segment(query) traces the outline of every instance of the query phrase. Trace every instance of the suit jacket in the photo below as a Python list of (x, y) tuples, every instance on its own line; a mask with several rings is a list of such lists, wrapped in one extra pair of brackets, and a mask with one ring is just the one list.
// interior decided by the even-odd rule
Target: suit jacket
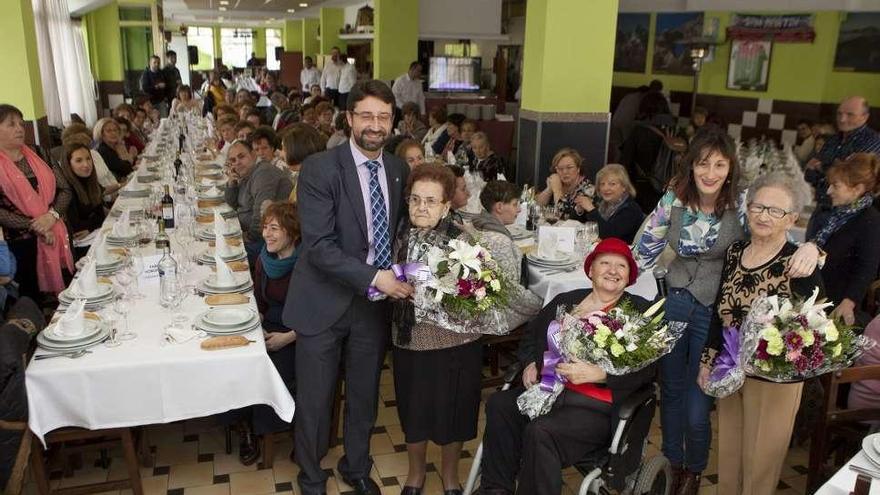
[[(369, 247), (367, 229), (368, 214), (365, 207), (355, 163), (349, 146), (339, 146), (311, 156), (304, 163), (298, 178), (297, 197), (301, 226), (300, 257), (294, 269), (283, 313), (283, 324), (303, 335), (315, 335), (332, 326), (348, 309), (355, 296), (363, 298), (378, 269), (366, 263)], [(409, 167), (394, 155), (383, 151), (383, 160), (387, 181), (390, 208), (389, 215), (389, 228), (391, 239), (396, 237), (396, 228), (404, 212), (403, 192), (409, 173)]]

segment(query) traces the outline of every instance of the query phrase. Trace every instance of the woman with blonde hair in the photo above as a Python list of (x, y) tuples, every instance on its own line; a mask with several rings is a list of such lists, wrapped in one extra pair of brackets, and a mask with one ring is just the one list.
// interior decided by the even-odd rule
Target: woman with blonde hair
[(599, 171), (596, 176), (598, 197), (596, 201), (586, 195), (580, 195), (575, 198), (577, 209), (582, 213), (575, 218), (581, 221), (597, 222), (598, 226), (599, 237), (603, 239), (614, 237), (621, 239), (630, 245), (644, 218), (644, 214), (635, 200), (636, 192), (630, 180), (626, 168), (619, 164), (608, 164)]
[(547, 178), (545, 190), (539, 193), (536, 198), (537, 202), (542, 206), (553, 204), (558, 208), (561, 217), (574, 218), (578, 216), (577, 206), (575, 199), (579, 196), (593, 197), (594, 187), (585, 176), (582, 156), (575, 149), (566, 147), (561, 149), (555, 154), (550, 167), (551, 175)]

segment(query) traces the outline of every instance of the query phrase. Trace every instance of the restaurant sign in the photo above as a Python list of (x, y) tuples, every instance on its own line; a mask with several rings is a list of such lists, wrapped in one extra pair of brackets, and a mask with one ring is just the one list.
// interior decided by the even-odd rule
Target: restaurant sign
[(730, 25), (727, 28), (726, 32), (728, 39), (747, 40), (771, 40), (777, 42), (812, 42), (816, 36), (813, 27), (813, 16), (809, 14), (766, 15), (732, 14)]

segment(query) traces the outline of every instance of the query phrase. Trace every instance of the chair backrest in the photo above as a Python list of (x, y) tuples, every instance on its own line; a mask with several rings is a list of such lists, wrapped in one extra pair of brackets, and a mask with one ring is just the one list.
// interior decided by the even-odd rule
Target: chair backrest
[(837, 405), (840, 385), (865, 380), (880, 380), (880, 365), (871, 365), (846, 368), (829, 374), (825, 398), (823, 408), (822, 421), (829, 425), (850, 422), (873, 420), (880, 420), (880, 402), (877, 407), (853, 409), (840, 409)]

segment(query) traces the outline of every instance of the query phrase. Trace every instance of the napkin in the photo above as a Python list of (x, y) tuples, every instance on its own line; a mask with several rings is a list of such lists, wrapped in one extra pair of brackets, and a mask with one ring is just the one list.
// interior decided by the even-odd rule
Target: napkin
[(80, 295), (88, 297), (97, 294), (99, 290), (96, 269), (97, 259), (90, 258), (83, 267), (78, 277), (78, 290)]
[(539, 235), (537, 252), (539, 257), (547, 259), (551, 259), (556, 257), (557, 253), (558, 240), (556, 232), (540, 232), (544, 235)]
[(121, 238), (125, 238), (130, 236), (130, 209), (124, 208), (120, 216), (114, 224), (112, 229), (112, 233), (114, 237)]
[(98, 264), (106, 265), (114, 261), (114, 258), (110, 254), (107, 248), (106, 241), (106, 235), (102, 234), (95, 248), (96, 252), (96, 256)]
[(215, 256), (228, 256), (232, 253), (222, 233), (218, 233), (216, 229), (216, 223), (215, 226)]
[(203, 337), (207, 335), (204, 331), (198, 331), (186, 328), (176, 327), (172, 326), (166, 328), (163, 335), (166, 342), (176, 344), (184, 343), (198, 337)]
[(77, 299), (66, 309), (64, 315), (59, 319), (57, 330), (61, 335), (68, 337), (75, 337), (84, 333), (84, 309), (86, 301), (83, 299)]
[(226, 263), (222, 259), (219, 253), (215, 252), (214, 256), (216, 265), (216, 281), (218, 286), (225, 287), (230, 287), (235, 285), (236, 281), (232, 271)]
[(215, 237), (221, 237), (228, 233), (228, 229), (226, 220), (224, 219), (219, 210), (215, 208), (213, 213), (214, 217), (214, 231)]
[(215, 197), (222, 196), (223, 192), (218, 188), (214, 184), (212, 187), (205, 191), (204, 195), (208, 197)]

